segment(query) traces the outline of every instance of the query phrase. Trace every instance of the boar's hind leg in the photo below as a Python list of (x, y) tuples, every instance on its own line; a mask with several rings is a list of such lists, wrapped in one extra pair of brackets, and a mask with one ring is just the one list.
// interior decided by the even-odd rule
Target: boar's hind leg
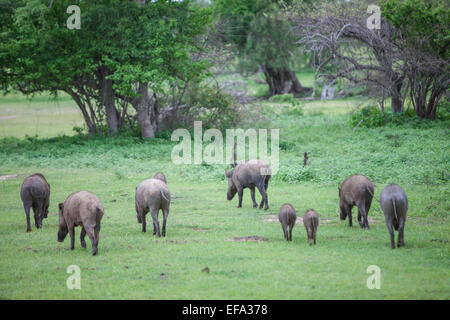
[(312, 245), (313, 233), (313, 231), (311, 227), (307, 227), (307, 230), (308, 242), (310, 246)]
[(91, 242), (92, 248), (92, 255), (96, 255), (97, 253), (97, 248), (96, 241), (94, 233), (94, 229), (91, 224), (87, 224), (85, 227), (86, 232)]
[(80, 237), (80, 242), (82, 247), (85, 248), (86, 248), (86, 244), (85, 239), (86, 231), (83, 225), (81, 230)]
[(268, 202), (266, 190), (264, 186), (264, 185), (259, 184), (261, 185), (257, 185), (257, 187), (262, 197), (262, 202), (261, 200), (260, 208), (262, 208), (263, 202), (265, 205), (264, 210), (268, 210), (269, 209), (268, 204)]
[(33, 208), (35, 224), (36, 228), (41, 228), (42, 226), (42, 224), (40, 220), (41, 218), (41, 214), (40, 209), (38, 204), (34, 204), (33, 202)]
[(251, 193), (251, 197), (253, 204), (253, 208), (257, 208), (258, 205), (257, 204), (255, 198), (255, 187), (250, 187)]
[(363, 224), (360, 226), (363, 228), (369, 229), (368, 219), (367, 217), (366, 204), (365, 203), (359, 204), (358, 205), (358, 216), (360, 213), (363, 220)]
[(289, 227), (289, 241), (292, 241), (292, 230), (294, 226), (291, 222), (291, 225)]
[(154, 229), (154, 234), (158, 234), (157, 235), (159, 238), (161, 236), (160, 231), (160, 225), (158, 220), (159, 208), (152, 207), (151, 206), (150, 211), (152, 217)]
[[(267, 195), (268, 183), (268, 179), (266, 183), (265, 181), (264, 188), (266, 194), (266, 198), (267, 200)], [(259, 207), (260, 209), (263, 208), (264, 201), (264, 197), (263, 196)], [(266, 205), (268, 210), (268, 205), (266, 200)]]
[(288, 239), (288, 235), (286, 223), (283, 223), (281, 224), (284, 235), (285, 240), (287, 240), (288, 242), (289, 237)]
[(317, 225), (315, 225), (315, 227), (313, 229), (313, 242), (315, 246), (316, 243), (316, 237), (317, 229)]
[(400, 217), (400, 219), (398, 231), (398, 241), (397, 243), (398, 247), (404, 246), (404, 231), (405, 219), (404, 217)]
[(347, 215), (349, 219), (349, 227), (352, 227), (353, 223), (352, 225), (352, 206), (346, 206), (345, 210), (347, 211)]
[(141, 212), (141, 218), (142, 228), (142, 232), (144, 232), (145, 234), (146, 230), (146, 214), (145, 212)]
[(100, 223), (99, 221), (94, 229), (94, 233), (96, 245), (97, 250), (98, 248), (99, 238), (99, 234), (101, 227)]
[(163, 221), (162, 232), (162, 236), (165, 237), (166, 235), (166, 225), (168, 214), (169, 214), (169, 210), (168, 209), (164, 209), (163, 212)]
[(391, 247), (393, 250), (395, 247), (394, 229), (393, 226), (392, 221), (388, 218), (386, 218), (386, 224), (390, 235)]
[(25, 231), (30, 232), (31, 232), (30, 216), (30, 212), (31, 204), (30, 202), (24, 202), (24, 209), (26, 214), (27, 230)]

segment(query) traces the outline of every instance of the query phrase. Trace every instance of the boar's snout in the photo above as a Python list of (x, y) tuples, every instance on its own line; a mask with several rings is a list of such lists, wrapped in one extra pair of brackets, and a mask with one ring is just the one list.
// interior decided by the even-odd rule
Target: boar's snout
[(57, 241), (59, 242), (63, 242), (68, 232), (68, 230), (66, 231), (60, 229), (58, 232)]
[(347, 216), (347, 215), (346, 211), (342, 208), (340, 208), (340, 220), (345, 220)]

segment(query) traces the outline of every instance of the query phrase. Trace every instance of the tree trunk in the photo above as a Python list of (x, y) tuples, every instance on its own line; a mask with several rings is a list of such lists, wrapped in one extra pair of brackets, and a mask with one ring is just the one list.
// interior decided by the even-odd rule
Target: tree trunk
[(400, 77), (396, 76), (395, 75), (394, 80), (390, 91), (391, 95), (391, 109), (392, 113), (399, 113), (403, 112), (403, 103), (404, 103), (401, 91), (403, 84), (403, 77), (399, 78)]
[(117, 134), (119, 126), (119, 118), (117, 110), (115, 106), (114, 100), (113, 81), (105, 78), (110, 74), (108, 67), (104, 66), (100, 72), (101, 76), (102, 92), (102, 103), (105, 109), (108, 131), (111, 136)]
[(77, 104), (81, 111), (86, 124), (88, 128), (88, 132), (90, 137), (94, 137), (96, 133), (96, 128), (95, 124), (91, 119), (88, 112), (86, 107), (83, 103), (82, 100), (74, 91), (70, 90), (65, 90), (74, 100)]
[(312, 88), (307, 88), (302, 86), (299, 81), (294, 72), (286, 68), (280, 68), (276, 69), (269, 66), (263, 66), (263, 70), (265, 77), (266, 82), (269, 86), (269, 91), (271, 96), (273, 95), (291, 93), (295, 96), (299, 96), (307, 94), (312, 92)]
[(137, 118), (140, 129), (142, 139), (143, 138), (154, 138), (155, 134), (154, 133), (154, 126), (155, 119), (152, 119), (151, 99), (148, 93), (148, 84), (139, 83), (138, 88), (138, 95), (132, 102), (133, 107), (137, 110)]

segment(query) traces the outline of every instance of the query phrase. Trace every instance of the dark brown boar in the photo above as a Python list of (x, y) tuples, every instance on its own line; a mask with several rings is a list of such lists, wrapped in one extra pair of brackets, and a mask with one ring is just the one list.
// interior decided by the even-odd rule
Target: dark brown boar
[(338, 189), (339, 190), (340, 208), (340, 219), (344, 221), (348, 215), (349, 219), (349, 226), (352, 227), (352, 209), (355, 204), (358, 208), (358, 221), (361, 227), (364, 228), (369, 229), (368, 218), (368, 214), (374, 193), (374, 186), (370, 180), (363, 175), (354, 175), (347, 178)]
[(385, 217), (386, 224), (390, 235), (391, 244), (391, 248), (395, 249), (394, 229), (398, 231), (398, 237), (397, 246), (399, 247), (404, 246), (404, 228), (406, 220), (406, 216), (408, 208), (408, 200), (405, 191), (398, 185), (394, 184), (390, 184), (384, 188), (380, 195), (380, 205)]
[(157, 172), (153, 178), (156, 179), (158, 179), (162, 181), (167, 184), (167, 182), (166, 178), (164, 174), (160, 172), (158, 172), (158, 174)]
[(94, 194), (87, 191), (80, 191), (71, 194), (64, 203), (59, 203), (59, 221), (58, 242), (63, 242), (68, 232), (69, 233), (71, 242), (70, 249), (73, 250), (75, 241), (75, 226), (81, 226), (82, 228), (80, 236), (80, 240), (82, 248), (86, 248), (85, 236), (87, 233), (92, 245), (92, 255), (96, 255), (98, 251), (99, 235), (101, 224), (101, 220), (104, 214), (104, 209), (98, 197)]
[(31, 232), (30, 215), (30, 208), (33, 208), (35, 225), (38, 229), (42, 227), (42, 220), (48, 216), (48, 212), (50, 193), (50, 186), (43, 175), (39, 173), (37, 173), (27, 177), (24, 181), (21, 187), (20, 196), (23, 203), (24, 208), (26, 215), (27, 228), (27, 232)]
[(294, 208), (291, 204), (287, 203), (284, 203), (280, 209), (278, 214), (278, 218), (281, 224), (284, 235), (285, 240), (290, 241), (292, 241), (292, 229), (294, 228), (296, 221), (297, 217), (296, 212)]
[(269, 182), (271, 175), (270, 167), (262, 160), (249, 160), (239, 164), (238, 163), (232, 171), (224, 170), (228, 179), (228, 183), (227, 200), (232, 200), (236, 193), (238, 193), (239, 201), (238, 208), (242, 208), (243, 188), (250, 188), (254, 209), (258, 206), (255, 200), (255, 187), (258, 188), (262, 198), (259, 208), (261, 208), (265, 205), (264, 210), (269, 209), (267, 191)]
[(135, 200), (135, 204), (138, 222), (142, 224), (142, 232), (146, 232), (146, 214), (150, 211), (153, 222), (153, 235), (161, 236), (160, 225), (158, 219), (159, 211), (163, 210), (163, 217), (162, 236), (165, 237), (166, 233), (166, 223), (169, 212), (171, 195), (166, 183), (158, 179), (148, 179), (143, 181), (142, 181), (136, 189)]
[(316, 243), (316, 235), (319, 224), (319, 217), (317, 213), (316, 213), (314, 209), (308, 209), (304, 215), (303, 218), (303, 223), (305, 227), (307, 233), (308, 241), (309, 245), (312, 245), (312, 241), (315, 245)]

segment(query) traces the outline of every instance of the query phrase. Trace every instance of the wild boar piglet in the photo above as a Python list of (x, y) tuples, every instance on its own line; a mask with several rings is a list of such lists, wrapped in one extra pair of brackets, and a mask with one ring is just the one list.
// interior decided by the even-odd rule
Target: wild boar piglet
[(291, 204), (287, 203), (284, 203), (280, 209), (278, 214), (278, 218), (281, 224), (284, 235), (285, 240), (290, 241), (292, 241), (292, 229), (294, 228), (296, 221), (297, 217), (296, 212), (294, 208)]

